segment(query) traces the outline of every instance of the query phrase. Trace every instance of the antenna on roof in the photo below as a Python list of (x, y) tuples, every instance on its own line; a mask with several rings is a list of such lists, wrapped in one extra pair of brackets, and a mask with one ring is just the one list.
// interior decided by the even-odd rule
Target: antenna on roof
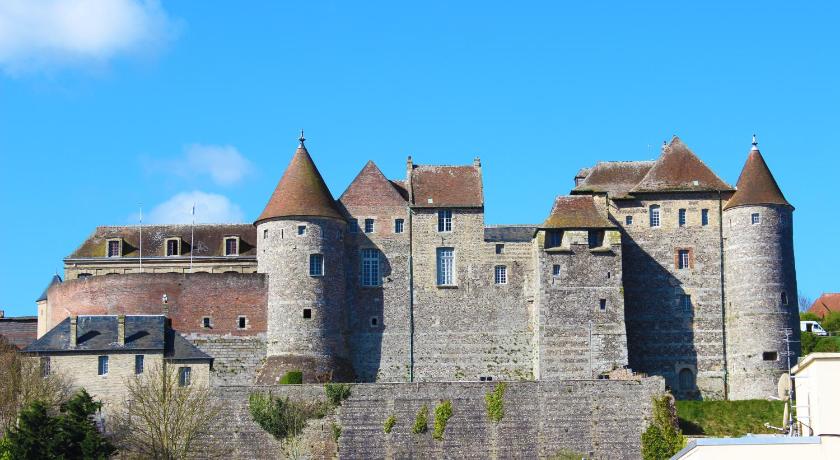
[(300, 142), (300, 146), (304, 146), (305, 139), (304, 134), (304, 130), (302, 129), (301, 128), (299, 140)]
[(753, 134), (752, 139), (752, 146), (751, 150), (753, 151), (757, 151), (758, 149), (758, 144), (757, 139), (755, 134)]

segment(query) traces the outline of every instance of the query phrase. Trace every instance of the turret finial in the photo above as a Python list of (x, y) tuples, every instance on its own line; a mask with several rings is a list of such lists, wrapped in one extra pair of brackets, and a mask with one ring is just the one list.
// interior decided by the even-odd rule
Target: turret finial
[(758, 149), (758, 144), (757, 139), (755, 134), (753, 134), (752, 139), (752, 146), (751, 151), (757, 151)]
[(304, 134), (304, 130), (302, 129), (301, 128), (299, 140), (300, 142), (300, 146), (304, 146), (305, 139)]

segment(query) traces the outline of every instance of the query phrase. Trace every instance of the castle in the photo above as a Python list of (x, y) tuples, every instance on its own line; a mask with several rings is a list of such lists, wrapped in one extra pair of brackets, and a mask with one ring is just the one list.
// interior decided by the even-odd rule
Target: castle
[[(787, 367), (785, 328), (798, 340), (797, 294), (792, 233), (792, 207), (785, 199), (754, 141), (735, 189), (723, 181), (675, 136), (656, 161), (602, 162), (577, 172), (570, 195), (557, 196), (545, 221), (534, 225), (485, 226), (481, 160), (462, 166), (421, 165), (408, 158), (405, 179), (387, 179), (373, 162), (368, 162), (341, 196), (335, 201), (300, 137), (300, 144), (255, 225), (175, 225), (100, 227), (65, 260), (65, 282), (53, 282), (38, 303), (39, 336), (75, 315), (167, 314), (174, 329), (214, 361), (210, 382), (272, 384), (291, 371), (302, 370), (305, 381), (409, 382), (596, 379), (622, 368), (663, 377), (678, 398), (733, 399), (765, 398), (776, 393), (777, 381)], [(795, 363), (799, 342), (793, 342), (791, 361)]]

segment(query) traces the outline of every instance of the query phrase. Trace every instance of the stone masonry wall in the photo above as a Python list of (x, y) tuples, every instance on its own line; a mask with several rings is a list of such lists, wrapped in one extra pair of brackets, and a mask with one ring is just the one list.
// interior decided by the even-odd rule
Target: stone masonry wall
[[(667, 383), (681, 399), (701, 396), (705, 399), (724, 398), (724, 367), (720, 221), (719, 214), (722, 204), (715, 192), (689, 194), (646, 195), (643, 200), (616, 200), (611, 203), (610, 211), (615, 223), (620, 226), (623, 234), (624, 284), (630, 367), (635, 370), (665, 377)], [(687, 249), (691, 255), (691, 267), (678, 270), (676, 256), (678, 249)], [(696, 385), (680, 386), (677, 377), (682, 368), (690, 370), (696, 378)], [(660, 205), (660, 227), (650, 227), (650, 205)], [(691, 308), (685, 311), (678, 303), (682, 294), (691, 296)], [(678, 209), (686, 209), (686, 226), (678, 226)], [(702, 225), (701, 217), (702, 209), (708, 209), (708, 225)], [(632, 225), (626, 225), (626, 216), (633, 216)]]
[[(627, 343), (622, 275), (621, 239), (618, 231), (606, 231), (603, 247), (589, 249), (587, 231), (565, 231), (563, 237), (565, 244), (559, 248), (544, 249), (545, 231), (540, 231), (534, 243), (538, 261), (540, 337), (539, 344), (539, 378), (548, 380), (597, 377), (600, 373), (627, 366)], [(553, 276), (554, 266), (560, 266), (560, 276)], [(601, 311), (601, 300), (605, 300), (605, 309)]]
[(210, 384), (214, 386), (237, 385), (249, 385), (254, 383), (256, 370), (264, 363), (266, 356), (266, 342), (265, 333), (260, 333), (256, 336), (246, 337), (227, 335), (223, 336), (208, 334), (193, 334), (184, 335), (186, 339), (202, 351), (213, 357), (212, 370), (210, 376)]
[[(572, 451), (590, 455), (594, 458), (640, 458), (640, 438), (651, 412), (651, 397), (665, 391), (662, 378), (647, 378), (640, 381), (571, 380), (549, 382), (509, 382), (503, 399), (504, 417), (497, 425), (488, 419), (484, 395), (495, 388), (494, 382), (360, 384), (352, 386), (350, 398), (344, 402), (330, 422), (341, 426), (337, 457), (349, 459), (423, 458), (550, 458), (563, 451)], [(323, 388), (317, 385), (289, 385), (269, 387), (225, 387), (216, 390), (224, 405), (217, 442), (231, 450), (230, 458), (266, 459), (279, 457), (281, 445), (253, 422), (248, 412), (247, 399), (250, 392), (261, 391), (301, 400), (323, 399)], [(321, 421), (312, 421), (303, 436), (304, 445), (320, 458), (330, 452), (332, 439), (329, 426)], [(434, 407), (444, 400), (451, 400), (452, 414), (441, 440), (434, 440), (431, 435), (434, 424)], [(429, 432), (417, 435), (412, 432), (416, 414), (424, 403), (429, 407)], [(392, 414), (397, 420), (390, 434), (384, 433), (383, 424)]]

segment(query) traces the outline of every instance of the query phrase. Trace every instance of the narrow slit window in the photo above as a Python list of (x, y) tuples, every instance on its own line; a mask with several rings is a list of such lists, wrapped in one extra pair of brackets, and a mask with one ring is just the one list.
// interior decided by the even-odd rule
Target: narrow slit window
[(211, 321), (210, 317), (203, 317), (202, 320), (202, 327), (207, 329), (211, 328)]
[(239, 316), (237, 321), (237, 325), (238, 329), (245, 329), (246, 327), (247, 320), (245, 316)]
[(269, 233), (268, 229), (264, 229), (263, 234), (263, 239), (267, 239), (268, 237), (268, 231)]
[(376, 327), (379, 325), (379, 321), (378, 317), (374, 316), (375, 317), (371, 317), (370, 322), (371, 327)]
[(709, 223), (709, 210), (707, 209), (702, 209), (701, 212), (701, 222), (702, 226), (707, 226)]
[(102, 376), (108, 374), (109, 368), (109, 356), (98, 356), (98, 375)]
[(782, 291), (781, 295), (781, 299), (782, 305), (787, 306), (788, 304), (788, 297), (786, 293)]
[(143, 373), (144, 371), (144, 355), (135, 355), (135, 374), (138, 375)]
[(679, 227), (685, 227), (686, 225), (686, 209), (679, 209), (678, 214), (678, 221)]
[(606, 311), (607, 305), (607, 300), (605, 299), (599, 299), (599, 310), (602, 311)]

